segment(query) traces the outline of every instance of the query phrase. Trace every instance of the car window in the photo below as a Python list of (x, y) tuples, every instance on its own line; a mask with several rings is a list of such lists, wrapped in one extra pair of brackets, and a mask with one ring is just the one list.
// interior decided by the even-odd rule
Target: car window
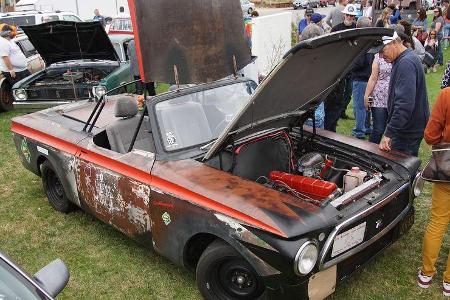
[(82, 20), (78, 17), (74, 15), (63, 15), (62, 18), (63, 20), (67, 21), (82, 22)]
[(36, 23), (35, 17), (33, 16), (15, 16), (13, 17), (8, 17), (0, 18), (0, 23), (5, 23), (11, 25), (17, 26), (19, 27), (25, 25), (35, 25)]
[(28, 39), (24, 39), (17, 42), (17, 43), (21, 49), (24, 54), (27, 58), (36, 54), (38, 53), (32, 44)]
[(205, 144), (218, 137), (244, 105), (248, 102), (256, 86), (253, 82), (241, 82), (189, 94), (165, 101), (160, 102), (155, 105), (155, 111), (161, 138), (165, 149), (169, 152), (200, 145)]
[(46, 297), (40, 293), (40, 291), (35, 287), (25, 278), (13, 268), (8, 264), (4, 261), (0, 259), (0, 299), (26, 299), (37, 300), (46, 299)]
[(41, 17), (42, 24), (43, 23), (54, 21), (58, 21), (59, 19), (58, 15), (45, 15)]
[(110, 29), (110, 30), (117, 31), (133, 31), (131, 19), (115, 19), (111, 22)]
[(113, 46), (115, 51), (119, 57), (121, 61), (125, 61), (124, 54), (122, 52), (120, 43), (115, 43), (117, 42), (113, 43)]

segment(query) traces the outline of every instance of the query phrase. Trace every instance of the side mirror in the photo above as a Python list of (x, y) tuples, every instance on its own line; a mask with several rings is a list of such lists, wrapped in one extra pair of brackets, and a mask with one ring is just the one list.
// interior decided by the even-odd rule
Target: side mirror
[(56, 259), (40, 270), (34, 275), (34, 278), (41, 287), (48, 293), (53, 297), (56, 297), (63, 289), (67, 284), (70, 276), (69, 271), (67, 267), (62, 260)]

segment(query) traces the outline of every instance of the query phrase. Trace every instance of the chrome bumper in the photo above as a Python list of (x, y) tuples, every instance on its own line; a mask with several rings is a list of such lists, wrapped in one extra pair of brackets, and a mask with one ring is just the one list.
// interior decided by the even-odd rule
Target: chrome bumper
[(398, 224), (407, 214), (411, 208), (411, 204), (408, 204), (398, 216), (387, 226), (370, 239), (351, 249), (339, 256), (326, 262), (325, 259), (333, 244), (335, 238), (342, 230), (344, 228), (360, 220), (394, 200), (399, 194), (409, 187), (410, 183), (405, 183), (405, 184), (388, 196), (374, 205), (345, 220), (334, 228), (324, 245), (319, 258), (319, 270), (323, 270), (335, 265), (353, 255), (367, 248), (386, 234)]

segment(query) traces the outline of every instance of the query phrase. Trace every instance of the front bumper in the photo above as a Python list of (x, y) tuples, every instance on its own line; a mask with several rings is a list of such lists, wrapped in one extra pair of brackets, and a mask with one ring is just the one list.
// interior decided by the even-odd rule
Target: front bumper
[[(383, 231), (383, 235), (364, 247), (364, 249), (357, 252), (334, 265), (304, 278), (305, 281), (295, 284), (281, 283), (278, 289), (274, 289), (268, 288), (265, 293), (263, 299), (322, 299), (334, 293), (336, 286), (346, 279), (362, 266), (369, 262), (385, 249), (396, 241), (401, 236), (409, 230), (414, 222), (414, 209), (412, 205), (408, 205), (404, 210), (398, 220), (396, 220), (395, 225), (389, 227), (389, 230)], [(274, 283), (274, 278), (271, 278), (272, 283)]]
[[(304, 277), (298, 277), (296, 282), (287, 283), (281, 279), (275, 280), (267, 278), (266, 284), (274, 289), (267, 289), (268, 299), (305, 299), (310, 298), (319, 299), (324, 298), (333, 293), (337, 285), (359, 268), (368, 262), (394, 242), (411, 228), (414, 222), (414, 210), (410, 196), (410, 183), (405, 183), (383, 199), (370, 205), (364, 209), (342, 221), (334, 228), (323, 246), (319, 256), (317, 272)], [(340, 234), (348, 232), (362, 223), (366, 223), (366, 228), (363, 241), (342, 253), (333, 255), (333, 247), (336, 237)]]

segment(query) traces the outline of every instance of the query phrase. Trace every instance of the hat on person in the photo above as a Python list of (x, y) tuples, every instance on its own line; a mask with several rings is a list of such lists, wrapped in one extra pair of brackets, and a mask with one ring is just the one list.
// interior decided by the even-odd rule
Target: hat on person
[(325, 16), (318, 13), (315, 13), (311, 15), (311, 22), (316, 24), (320, 22)]
[(355, 5), (351, 4), (347, 4), (345, 8), (342, 12), (343, 14), (355, 16), (358, 14)]
[(314, 10), (311, 8), (307, 8), (305, 11), (305, 15), (309, 15), (310, 16), (314, 14)]
[(13, 27), (12, 29), (11, 26), (7, 24), (0, 24), (0, 35), (1, 37), (5, 37), (10, 36), (10, 35), (13, 31)]
[(395, 30), (392, 36), (383, 36), (381, 40), (378, 44), (372, 47), (368, 52), (374, 54), (379, 52), (387, 45), (398, 38), (399, 36)]

